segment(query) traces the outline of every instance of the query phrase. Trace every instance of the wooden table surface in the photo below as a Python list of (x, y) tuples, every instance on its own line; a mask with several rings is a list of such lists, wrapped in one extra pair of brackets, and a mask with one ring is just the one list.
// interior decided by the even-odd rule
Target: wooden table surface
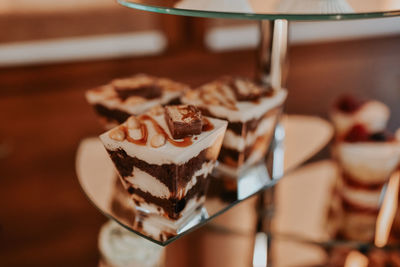
[[(94, 266), (98, 263), (97, 240), (98, 229), (106, 220), (86, 199), (78, 184), (75, 174), (74, 164), (76, 149), (81, 139), (88, 136), (97, 135), (102, 132), (94, 114), (84, 98), (84, 90), (105, 83), (113, 78), (141, 72), (173, 78), (195, 86), (224, 74), (254, 75), (256, 51), (242, 51), (216, 54), (189, 49), (157, 57), (85, 62), (43, 66), (34, 66), (19, 68), (0, 69), (0, 254), (0, 266)], [(335, 97), (342, 93), (353, 92), (364, 97), (372, 97), (384, 101), (391, 107), (392, 113), (389, 127), (393, 130), (400, 126), (400, 37), (314, 45), (295, 46), (290, 48), (290, 71), (288, 85), (290, 93), (287, 105), (287, 112), (326, 116), (327, 109)], [(194, 233), (174, 243), (168, 249), (167, 261), (169, 266), (188, 266), (190, 259), (199, 255), (193, 240)], [(194, 266), (203, 266), (205, 261), (198, 261)]]

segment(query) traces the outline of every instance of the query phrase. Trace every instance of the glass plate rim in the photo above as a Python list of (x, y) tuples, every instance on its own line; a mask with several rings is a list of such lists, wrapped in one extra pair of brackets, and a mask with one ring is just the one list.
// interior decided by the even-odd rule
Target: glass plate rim
[(196, 10), (176, 8), (170, 8), (159, 6), (149, 5), (136, 3), (124, 0), (116, 0), (119, 4), (125, 7), (145, 11), (165, 14), (187, 16), (193, 17), (214, 18), (239, 19), (248, 20), (270, 20), (283, 19), (292, 21), (329, 20), (342, 20), (361, 19), (384, 18), (400, 16), (400, 10), (395, 10), (375, 12), (347, 13), (329, 13), (319, 14), (315, 13), (303, 14), (278, 13), (274, 14), (270, 13), (256, 13), (258, 14), (250, 13), (230, 12), (226, 12), (202, 10)]

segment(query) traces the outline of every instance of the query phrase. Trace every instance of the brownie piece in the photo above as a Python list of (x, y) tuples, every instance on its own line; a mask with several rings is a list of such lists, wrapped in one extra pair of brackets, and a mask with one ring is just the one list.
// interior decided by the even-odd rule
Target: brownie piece
[(201, 133), (202, 129), (202, 116), (200, 111), (195, 107), (191, 105), (177, 105), (175, 106), (167, 106), (165, 109), (165, 117), (170, 131), (174, 139), (180, 139), (188, 136), (197, 135)]

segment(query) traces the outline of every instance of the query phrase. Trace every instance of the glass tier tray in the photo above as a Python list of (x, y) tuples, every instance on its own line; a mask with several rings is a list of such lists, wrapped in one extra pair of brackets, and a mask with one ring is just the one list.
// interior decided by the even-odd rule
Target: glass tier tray
[[(334, 193), (334, 189), (339, 173), (337, 164), (332, 160), (321, 160), (300, 167), (286, 175), (275, 188), (274, 214), (267, 235), (270, 241), (271, 250), (270, 250), (273, 266), (344, 266), (343, 262), (332, 264), (335, 260), (343, 261), (351, 251), (358, 251), (368, 256), (379, 253), (381, 257), (394, 252), (400, 255), (400, 217), (396, 217), (392, 223), (384, 223), (378, 232), (389, 237), (383, 243), (380, 237), (379, 246), (374, 244), (374, 240), (364, 241), (349, 240), (338, 236), (339, 230), (343, 225), (340, 213), (332, 213), (332, 207), (335, 207), (336, 199)], [(218, 234), (230, 240), (234, 240), (254, 237), (254, 226), (257, 221), (256, 201), (247, 201), (236, 208), (215, 219), (203, 229), (202, 233)], [(397, 205), (397, 213), (399, 213), (400, 206)], [(398, 196), (393, 199), (398, 202)], [(376, 214), (375, 221), (379, 220)], [(200, 234), (196, 238), (202, 238)], [(382, 266), (393, 266), (391, 265), (378, 265)], [(376, 266), (372, 264), (367, 266)]]
[(271, 148), (270, 155), (267, 159), (265, 164), (259, 164), (242, 175), (240, 179), (217, 177), (211, 177), (205, 205), (190, 221), (184, 223), (182, 227), (176, 234), (161, 238), (159, 233), (154, 234), (158, 226), (160, 234), (164, 228), (156, 222), (151, 221), (152, 229), (151, 233), (143, 229), (143, 222), (137, 224), (138, 218), (133, 207), (133, 202), (119, 180), (112, 163), (99, 139), (95, 138), (89, 138), (82, 141), (77, 152), (76, 167), (78, 179), (83, 190), (89, 199), (103, 214), (119, 223), (126, 228), (160, 245), (165, 245), (189, 232), (255, 194), (276, 184), (286, 171), (292, 170), (320, 151), (331, 139), (333, 132), (331, 125), (326, 121), (316, 117), (294, 115), (283, 117), (282, 126), (278, 126), (275, 135), (276, 140)]
[(156, 0), (118, 0), (119, 3), (127, 7), (137, 9), (160, 13), (190, 16), (221, 18), (252, 19), (261, 19), (272, 20), (276, 19), (299, 20), (337, 20), (344, 19), (373, 18), (395, 16), (400, 16), (400, 0), (272, 0), (268, 1), (258, 0)]
[[(277, 236), (300, 242), (317, 245), (323, 248), (327, 249), (338, 246), (347, 246), (347, 247), (361, 250), (375, 247), (374, 242), (350, 241), (343, 238), (334, 238), (337, 234), (339, 228), (343, 226), (341, 222), (341, 215), (335, 204), (337, 197), (334, 192), (334, 188), (340, 172), (336, 163), (332, 160), (324, 160), (304, 166), (289, 174), (280, 184), (277, 190), (277, 205), (280, 209), (273, 221), (273, 233)], [(395, 241), (390, 238), (386, 242), (386, 248), (396, 247), (400, 250), (400, 240)], [(381, 234), (385, 232), (390, 233), (393, 223), (384, 223), (378, 232)], [(387, 205), (399, 209), (395, 202), (394, 205)], [(382, 203), (387, 195), (383, 194)], [(392, 198), (397, 202), (398, 196)], [(376, 221), (380, 220), (376, 214)], [(386, 220), (382, 215), (381, 220)], [(394, 176), (399, 174), (395, 172)]]

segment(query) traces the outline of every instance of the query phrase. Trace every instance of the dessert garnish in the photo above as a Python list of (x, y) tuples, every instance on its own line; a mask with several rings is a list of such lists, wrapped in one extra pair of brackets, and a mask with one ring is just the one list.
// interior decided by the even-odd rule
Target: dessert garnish
[(359, 124), (357, 124), (352, 127), (349, 132), (345, 135), (344, 140), (344, 141), (349, 142), (358, 142), (367, 141), (369, 138), (369, 134), (367, 130), (363, 125)]
[[(154, 108), (147, 113), (139, 116), (132, 116), (123, 124), (109, 132), (109, 137), (116, 141), (122, 141), (126, 140), (137, 145), (147, 145), (148, 134), (149, 135), (147, 126), (145, 122), (146, 120), (151, 122), (157, 134), (151, 138), (150, 145), (156, 148), (161, 146), (168, 142), (175, 146), (182, 147), (190, 146), (193, 143), (192, 136), (200, 134), (203, 132), (210, 131), (214, 129), (213, 125), (207, 118), (203, 117), (198, 109), (190, 105), (179, 105), (175, 106), (168, 106), (165, 108), (160, 107)], [(152, 116), (160, 116), (164, 114), (165, 111), (165, 120), (171, 133), (172, 139), (164, 129)]]
[(358, 99), (351, 95), (343, 95), (343, 96), (339, 98), (336, 104), (337, 109), (345, 113), (352, 113), (358, 110), (365, 102)]
[(175, 106), (167, 106), (165, 109), (165, 118), (170, 131), (174, 139), (181, 139), (190, 136), (200, 134), (202, 131), (203, 124), (201, 112), (197, 108), (192, 105), (179, 105)]
[(390, 141), (394, 140), (394, 139), (393, 135), (388, 132), (384, 131), (384, 132), (369, 133), (365, 126), (361, 124), (356, 124), (351, 128), (345, 136), (344, 139), (345, 142), (383, 142)]
[(234, 93), (237, 101), (255, 101), (259, 99), (261, 97), (269, 95), (272, 95), (273, 91), (272, 88), (268, 87), (260, 86), (257, 85), (253, 82), (247, 79), (239, 78), (232, 78), (230, 81), (230, 85), (233, 90)]

